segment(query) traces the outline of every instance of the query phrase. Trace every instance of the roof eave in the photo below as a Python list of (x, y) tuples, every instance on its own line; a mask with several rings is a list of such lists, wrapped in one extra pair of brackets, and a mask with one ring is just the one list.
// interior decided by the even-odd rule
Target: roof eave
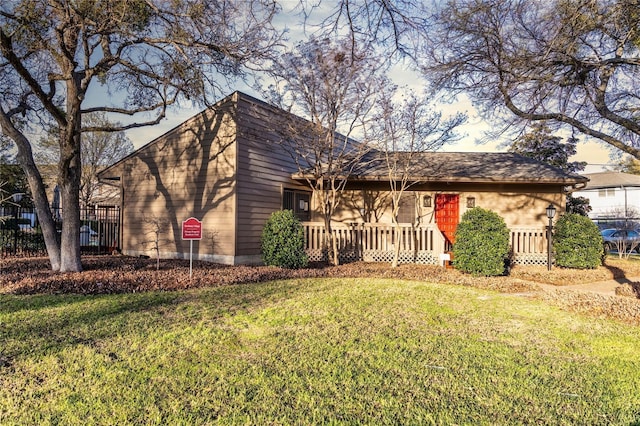
[[(417, 182), (432, 183), (436, 182), (447, 183), (468, 183), (493, 184), (497, 183), (506, 184), (544, 184), (567, 185), (576, 185), (583, 182), (587, 182), (589, 179), (546, 179), (542, 178), (538, 179), (502, 179), (498, 178), (492, 179), (449, 176), (450, 177), (408, 177), (407, 180), (413, 182)], [(346, 179), (351, 182), (386, 182), (390, 179), (385, 176), (372, 176), (352, 176)], [(302, 181), (315, 181), (316, 177), (312, 175), (308, 175), (299, 173), (295, 173), (291, 176), (293, 180)], [(397, 180), (402, 180), (400, 176)], [(341, 180), (346, 177), (340, 177)]]

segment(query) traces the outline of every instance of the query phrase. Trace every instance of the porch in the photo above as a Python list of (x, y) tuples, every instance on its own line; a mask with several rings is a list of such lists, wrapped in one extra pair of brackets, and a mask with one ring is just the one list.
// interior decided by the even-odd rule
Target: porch
[[(396, 236), (396, 229), (393, 224), (373, 223), (336, 223), (332, 225), (334, 237), (337, 242), (340, 262), (362, 261), (369, 262), (389, 262), (393, 260)], [(452, 249), (435, 224), (415, 226), (401, 223), (399, 233), (400, 263), (412, 263), (442, 265), (442, 255)], [(546, 227), (514, 227), (510, 229), (510, 245), (514, 264), (525, 265), (547, 265), (547, 244)], [(326, 254), (323, 245), (325, 233), (324, 223), (314, 222), (303, 222), (305, 242), (305, 250), (311, 261), (319, 261), (326, 260)]]

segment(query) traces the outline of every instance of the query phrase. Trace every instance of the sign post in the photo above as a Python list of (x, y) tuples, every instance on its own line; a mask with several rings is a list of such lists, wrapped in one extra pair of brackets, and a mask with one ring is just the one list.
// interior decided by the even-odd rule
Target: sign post
[(193, 248), (193, 240), (202, 240), (202, 222), (195, 217), (191, 217), (186, 220), (182, 222), (182, 240), (190, 240), (190, 267), (189, 274), (190, 280), (192, 277), (192, 270)]

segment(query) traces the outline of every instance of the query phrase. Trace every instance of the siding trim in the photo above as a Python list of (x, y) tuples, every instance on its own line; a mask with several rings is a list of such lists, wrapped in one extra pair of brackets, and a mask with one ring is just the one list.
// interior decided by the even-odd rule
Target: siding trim
[(233, 115), (235, 128), (234, 135), (235, 142), (234, 171), (233, 199), (234, 207), (233, 220), (234, 236), (232, 244), (233, 248), (232, 251), (234, 259), (238, 255), (239, 221), (239, 198), (238, 194), (239, 186), (239, 173), (240, 169), (239, 160), (242, 148), (241, 143), (241, 138), (238, 137), (240, 128), (240, 123), (241, 119), (239, 116), (239, 109), (240, 96), (239, 92), (234, 92), (232, 99), (234, 111)]

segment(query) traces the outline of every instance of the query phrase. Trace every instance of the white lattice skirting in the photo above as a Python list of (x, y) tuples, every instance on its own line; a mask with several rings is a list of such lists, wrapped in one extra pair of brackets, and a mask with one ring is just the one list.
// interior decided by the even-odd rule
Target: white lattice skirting
[[(356, 261), (392, 263), (394, 255), (393, 251), (366, 251), (362, 253), (352, 250), (346, 251), (339, 253), (339, 259), (341, 263), (347, 263)], [(412, 252), (400, 252), (399, 263), (408, 264), (414, 263), (418, 264), (435, 265), (439, 265), (439, 254), (432, 252), (419, 252), (415, 254)], [(547, 264), (547, 255), (544, 253), (520, 253), (513, 256), (513, 264), (518, 265), (538, 265), (543, 266)], [(306, 250), (310, 261), (316, 261), (318, 262), (327, 260), (326, 254), (321, 250)]]
[(547, 261), (548, 261), (546, 253), (519, 253), (514, 255), (513, 264), (518, 265), (530, 266), (533, 265), (539, 265), (543, 266), (547, 265)]
[[(390, 263), (393, 261), (394, 251), (366, 251), (362, 253), (354, 251), (342, 251), (339, 255), (340, 262), (345, 263), (357, 261), (374, 262), (381, 262)], [(420, 252), (416, 254), (412, 252), (400, 252), (399, 261), (401, 263), (409, 264), (413, 263), (420, 264), (430, 264), (437, 265), (439, 261), (439, 256), (432, 252)], [(326, 254), (319, 250), (306, 250), (310, 261), (327, 261)]]

